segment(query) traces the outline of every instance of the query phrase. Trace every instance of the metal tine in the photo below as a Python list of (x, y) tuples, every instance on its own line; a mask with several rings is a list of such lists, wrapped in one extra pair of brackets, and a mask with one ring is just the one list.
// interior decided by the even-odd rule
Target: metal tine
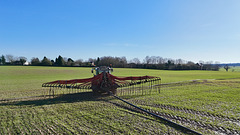
[(57, 95), (57, 91), (59, 90), (57, 90), (58, 88), (55, 83), (54, 88), (55, 93), (53, 94)]
[(159, 94), (161, 91), (161, 84), (160, 86), (161, 82), (161, 79), (159, 79)]
[(133, 81), (133, 87), (132, 85), (133, 89), (133, 95), (137, 94), (135, 92), (135, 81)]
[(49, 96), (50, 96), (51, 88), (50, 86), (49, 92)]
[(74, 92), (74, 88), (73, 87), (75, 83), (72, 83), (70, 86), (71, 89), (72, 87), (72, 93), (74, 93), (73, 90)]
[(158, 93), (159, 84), (159, 80), (157, 78), (156, 83), (156, 92)]
[(132, 94), (130, 93), (131, 87), (129, 83), (128, 90), (128, 95)]
[(55, 89), (55, 95), (58, 96), (58, 87), (54, 87)]
[(53, 92), (52, 90), (53, 94), (53, 98), (55, 95), (54, 96), (55, 92), (55, 87), (53, 87)]

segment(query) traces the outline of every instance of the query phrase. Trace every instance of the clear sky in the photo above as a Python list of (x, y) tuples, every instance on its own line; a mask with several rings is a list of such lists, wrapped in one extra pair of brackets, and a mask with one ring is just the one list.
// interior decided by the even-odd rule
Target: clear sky
[(59, 54), (63, 57), (69, 57), (75, 60), (82, 59), (95, 58), (105, 56), (115, 56), (119, 57), (124, 56), (129, 60), (136, 57), (141, 60), (147, 56), (160, 56), (164, 58), (181, 59), (197, 62), (201, 60), (225, 63), (229, 63), (240, 62), (240, 0), (0, 0), (0, 55), (11, 54), (15, 56), (26, 56), (29, 62), (33, 56), (41, 59), (45, 56), (51, 59), (55, 59)]

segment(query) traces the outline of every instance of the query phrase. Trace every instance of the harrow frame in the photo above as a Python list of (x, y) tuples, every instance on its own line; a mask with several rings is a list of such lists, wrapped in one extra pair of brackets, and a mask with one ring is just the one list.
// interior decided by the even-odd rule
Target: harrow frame
[(110, 94), (110, 92), (116, 95), (140, 95), (151, 94), (154, 88), (156, 89), (156, 92), (160, 93), (160, 89), (161, 79), (160, 77), (147, 76), (129, 77), (118, 77), (106, 72), (97, 75), (91, 78), (82, 79), (64, 80), (60, 80), (44, 83), (42, 85), (43, 88), (49, 88), (49, 90), (45, 95), (49, 94), (54, 96), (57, 95), (66, 94), (63, 92), (68, 91), (65, 93), (70, 93), (89, 92), (91, 89), (94, 93), (105, 94)]

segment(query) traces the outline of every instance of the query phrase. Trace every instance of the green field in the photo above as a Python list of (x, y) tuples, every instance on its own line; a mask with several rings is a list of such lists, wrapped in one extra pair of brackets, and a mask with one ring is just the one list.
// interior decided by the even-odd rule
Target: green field
[[(97, 97), (89, 93), (70, 94), (52, 98), (37, 97), (44, 93), (41, 84), (46, 82), (58, 80), (87, 78), (91, 77), (90, 68), (68, 67), (47, 67), (15, 66), (0, 66), (0, 134), (185, 134), (180, 131), (150, 116), (138, 112), (129, 106), (111, 97)], [(169, 71), (157, 70), (135, 69), (127, 69), (115, 68), (113, 74), (117, 76), (141, 76), (145, 75), (154, 76), (158, 76), (162, 78), (161, 93), (153, 93), (152, 95), (136, 96), (123, 96), (124, 99), (160, 115), (166, 118), (204, 134), (218, 134), (222, 133), (229, 134), (239, 134), (240, 128), (240, 72), (210, 71)], [(27, 97), (22, 99), (13, 99), (25, 97)]]

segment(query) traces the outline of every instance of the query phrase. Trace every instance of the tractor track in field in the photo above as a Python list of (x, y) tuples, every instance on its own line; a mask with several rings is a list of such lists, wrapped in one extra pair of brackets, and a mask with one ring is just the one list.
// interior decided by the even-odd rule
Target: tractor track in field
[(199, 79), (195, 80), (191, 80), (183, 81), (176, 82), (166, 83), (162, 83), (161, 86), (162, 88), (167, 87), (179, 86), (190, 85), (197, 84), (210, 83), (208, 82), (212, 81), (216, 79)]
[(209, 117), (213, 119), (216, 119), (224, 121), (239, 122), (240, 122), (240, 119), (230, 118), (230, 117), (218, 114), (212, 114), (208, 112), (200, 111), (192, 110), (194, 109), (183, 108), (175, 106), (160, 104), (147, 104), (142, 101), (138, 100), (134, 100), (133, 102), (139, 105), (152, 107), (159, 108), (165, 110), (180, 111), (178, 112), (188, 113), (201, 116), (204, 117)]
[[(41, 119), (40, 115), (34, 115), (37, 114), (38, 110), (37, 112), (36, 108), (33, 108), (32, 113), (32, 115), (33, 113), (35, 118), (36, 116), (37, 121), (38, 119), (37, 124), (40, 126), (37, 126), (41, 128), (42, 129), (38, 129), (42, 135), (43, 132), (43, 134), (47, 134), (48, 133), (49, 135), (49, 132), (45, 132), (48, 131), (46, 123)], [(44, 113), (46, 113), (46, 109), (43, 108)], [(36, 123), (32, 124), (36, 127), (37, 127), (35, 124)]]
[[(226, 122), (227, 121), (235, 124), (236, 125), (240, 126), (240, 119), (231, 118), (227, 116), (216, 114), (212, 114), (208, 112), (198, 111), (191, 109), (183, 108), (169, 105), (159, 104), (155, 104), (153, 105), (149, 104), (145, 105), (143, 101), (138, 100), (137, 102), (133, 102), (143, 106), (153, 107), (162, 109), (163, 110), (170, 110), (176, 112), (182, 112), (188, 114), (192, 114), (196, 116), (205, 117), (209, 118), (212, 120), (217, 120), (222, 122)], [(224, 128), (225, 127), (217, 126), (213, 125), (204, 123), (205, 122), (201, 122), (194, 120), (190, 120), (186, 118), (169, 114), (150, 110), (151, 112), (159, 115), (162, 114), (163, 116), (164, 117), (181, 121), (189, 123), (193, 125), (198, 125), (203, 128), (208, 129), (208, 127), (213, 130), (216, 131), (221, 131), (224, 133), (238, 134), (240, 134), (240, 132), (236, 130)]]
[(194, 125), (195, 126), (203, 128), (203, 129), (215, 131), (216, 133), (220, 133), (227, 134), (236, 135), (240, 134), (240, 132), (236, 130), (227, 128), (221, 126), (217, 126), (215, 125), (209, 124), (202, 122), (190, 119), (183, 117), (172, 115), (170, 114), (157, 112), (152, 110), (148, 110), (148, 111), (158, 115), (174, 121), (182, 123), (188, 125), (190, 124), (192, 126)]
[[(173, 121), (174, 121), (183, 125), (191, 125), (191, 127), (195, 127), (202, 128), (206, 130), (210, 130), (216, 133), (217, 134), (221, 134), (219, 133), (226, 134), (236, 135), (240, 134), (240, 133), (238, 130), (226, 128), (224, 127), (211, 124), (200, 121), (195, 120), (183, 117), (170, 114), (156, 111), (151, 109), (145, 109), (148, 111), (155, 114), (170, 120)], [(213, 118), (211, 119), (216, 119), (226, 121), (236, 122), (240, 123), (238, 119), (234, 119), (220, 115), (214, 115), (207, 112), (197, 111), (190, 109), (183, 108), (167, 105), (152, 105), (140, 104), (139, 102), (135, 102), (131, 101), (135, 104), (138, 103), (138, 105), (146, 106), (150, 106), (159, 108), (167, 110), (178, 111), (184, 112), (185, 113), (189, 113), (203, 117), (203, 116)], [(110, 102), (113, 104), (122, 108), (127, 109), (131, 111), (137, 112), (143, 114), (148, 114), (137, 109), (133, 107), (127, 107), (123, 105), (116, 103)], [(142, 102), (141, 100), (140, 102)]]

